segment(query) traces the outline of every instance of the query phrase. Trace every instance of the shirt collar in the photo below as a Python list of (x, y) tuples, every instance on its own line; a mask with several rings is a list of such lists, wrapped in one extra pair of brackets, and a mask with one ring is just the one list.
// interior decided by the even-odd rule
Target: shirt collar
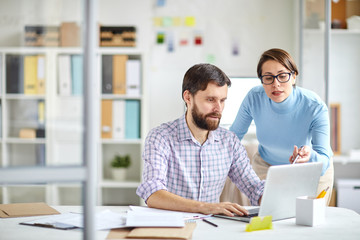
[[(192, 140), (196, 143), (198, 143), (198, 142), (194, 137), (191, 132), (186, 122), (186, 112), (182, 117), (178, 119), (178, 135), (179, 141)], [(213, 131), (210, 131), (207, 139), (204, 145), (211, 144), (212, 144), (216, 141), (220, 141), (219, 128)]]

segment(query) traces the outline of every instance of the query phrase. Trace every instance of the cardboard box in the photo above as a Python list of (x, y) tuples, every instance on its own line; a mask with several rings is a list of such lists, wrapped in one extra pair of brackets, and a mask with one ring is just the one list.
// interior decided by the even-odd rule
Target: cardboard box
[(34, 25), (34, 26), (30, 25), (26, 25), (28, 26), (25, 26), (25, 46), (37, 46), (35, 47), (44, 46), (59, 46), (59, 27), (55, 26)]
[(105, 46), (112, 47), (116, 46), (123, 47), (135, 47), (136, 45), (136, 28), (132, 26), (100, 26), (100, 46), (104, 47)]
[(60, 45), (63, 47), (69, 47), (80, 46), (80, 28), (77, 24), (76, 22), (63, 22), (60, 27)]
[(34, 129), (23, 128), (25, 129), (20, 129), (19, 136), (21, 138), (28, 138), (26, 139), (32, 138), (36, 138), (36, 130)]
[(0, 218), (6, 218), (21, 217), (34, 216), (49, 215), (60, 214), (58, 211), (44, 203), (40, 202), (41, 203), (27, 203), (5, 204), (0, 204)]

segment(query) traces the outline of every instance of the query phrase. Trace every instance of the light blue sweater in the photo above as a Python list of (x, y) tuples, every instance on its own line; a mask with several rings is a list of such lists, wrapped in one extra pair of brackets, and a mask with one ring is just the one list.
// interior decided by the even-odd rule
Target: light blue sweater
[(322, 176), (329, 167), (329, 160), (333, 154), (330, 145), (330, 131), (328, 109), (324, 102), (314, 93), (308, 90), (299, 87), (293, 88), (292, 92), (287, 99), (280, 103), (273, 102), (266, 94), (262, 86), (257, 86), (250, 90), (241, 105), (236, 118), (234, 122), (230, 128), (238, 137), (241, 140), (247, 132), (251, 121), (254, 120), (256, 127), (256, 133), (259, 144), (258, 150), (260, 155), (265, 161), (271, 165), (289, 164), (289, 157), (293, 154), (294, 145), (299, 146), (306, 145), (312, 148), (311, 153), (310, 162), (323, 162)]

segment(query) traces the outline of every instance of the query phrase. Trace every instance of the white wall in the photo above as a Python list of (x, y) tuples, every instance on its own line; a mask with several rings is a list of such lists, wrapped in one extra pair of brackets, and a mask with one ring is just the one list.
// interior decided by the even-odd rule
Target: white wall
[[(341, 139), (341, 150), (343, 154), (348, 154), (351, 149), (360, 149), (360, 129), (359, 125), (360, 113), (360, 94), (357, 93), (360, 88), (360, 83), (359, 79), (360, 73), (360, 33), (353, 33), (337, 31), (333, 31), (331, 35), (330, 58), (329, 103), (340, 103), (341, 107), (341, 119), (340, 123)], [(303, 87), (314, 91), (320, 95), (324, 100), (325, 96), (324, 71), (324, 32), (311, 30), (305, 32), (304, 50), (303, 83)]]
[[(296, 27), (298, 10), (298, 1), (294, 0), (252, 0), (167, 0), (165, 7), (156, 7), (156, 0), (100, 0), (98, 4), (99, 23), (106, 25), (135, 25), (137, 29), (138, 48), (144, 53), (146, 97), (145, 103), (148, 110), (146, 117), (148, 130), (164, 122), (172, 120), (182, 115), (184, 111), (184, 106), (181, 96), (182, 79), (186, 70), (194, 64), (202, 62), (210, 62), (220, 67), (230, 76), (256, 76), (256, 65), (259, 57), (263, 51), (273, 47), (279, 47), (287, 50), (296, 57), (297, 35)], [(54, 0), (50, 1), (42, 0), (2, 0), (0, 5), (5, 7), (0, 9), (0, 46), (18, 46), (22, 44), (22, 34), (25, 24), (48, 24), (58, 25), (63, 21), (81, 21), (81, 0)], [(161, 30), (173, 34), (174, 38), (183, 32), (187, 32), (191, 39), (193, 32), (200, 32), (203, 37), (203, 46), (189, 45), (183, 48), (175, 42), (175, 52), (167, 52), (167, 44), (160, 46), (155, 44), (156, 32)], [(182, 27), (170, 27), (162, 28), (154, 26), (153, 17), (184, 17), (193, 15), (196, 19), (196, 25), (190, 28)], [(238, 45), (240, 55), (236, 56), (231, 54), (234, 42)], [(44, 9), (44, 14), (39, 15), (37, 9)]]
[[(166, 7), (154, 7), (152, 11), (154, 17), (179, 17), (194, 16), (196, 20), (196, 26), (192, 28), (176, 27), (158, 27), (152, 26), (151, 34), (146, 38), (150, 44), (150, 56), (147, 75), (149, 104), (149, 124), (150, 128), (179, 117), (184, 111), (184, 104), (181, 97), (182, 78), (187, 69), (196, 63), (209, 62), (218, 66), (230, 76), (256, 76), (256, 67), (258, 59), (263, 51), (273, 47), (278, 47), (286, 49), (293, 54), (295, 53), (297, 39), (295, 26), (297, 10), (297, 1), (279, 0), (274, 1), (260, 0), (251, 1), (239, 0), (184, 0), (180, 1), (168, 0)], [(190, 36), (196, 31), (202, 35), (204, 44), (200, 46), (195, 46), (191, 44), (187, 46), (179, 46), (176, 41), (174, 52), (167, 52), (167, 44), (161, 45), (155, 45), (156, 32), (161, 30), (176, 37), (187, 32)], [(232, 48), (235, 41), (239, 49), (239, 56), (232, 55)]]

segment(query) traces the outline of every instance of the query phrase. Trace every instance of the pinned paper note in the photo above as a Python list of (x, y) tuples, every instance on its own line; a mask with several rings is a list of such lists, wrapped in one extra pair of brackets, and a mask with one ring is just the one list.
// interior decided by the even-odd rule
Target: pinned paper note
[(162, 25), (165, 27), (169, 27), (173, 25), (173, 19), (170, 17), (163, 17), (162, 20)]
[(250, 223), (246, 225), (246, 227), (245, 231), (248, 232), (256, 231), (261, 230), (268, 230), (273, 229), (272, 224), (272, 216), (266, 216), (262, 218), (260, 217), (255, 217), (251, 218), (251, 219)]
[(157, 0), (156, 4), (158, 8), (159, 7), (164, 7), (166, 4), (166, 0)]
[(196, 21), (195, 17), (191, 16), (187, 16), (189, 17), (185, 17), (185, 26), (191, 27), (195, 26), (196, 22)]
[(165, 34), (162, 32), (158, 32), (157, 35), (157, 39), (156, 40), (157, 44), (163, 44), (165, 40)]
[(153, 22), (154, 26), (158, 27), (162, 26), (162, 18), (158, 17), (154, 17), (153, 20)]
[(181, 27), (182, 21), (181, 17), (173, 17), (173, 26), (179, 27), (180, 25)]

